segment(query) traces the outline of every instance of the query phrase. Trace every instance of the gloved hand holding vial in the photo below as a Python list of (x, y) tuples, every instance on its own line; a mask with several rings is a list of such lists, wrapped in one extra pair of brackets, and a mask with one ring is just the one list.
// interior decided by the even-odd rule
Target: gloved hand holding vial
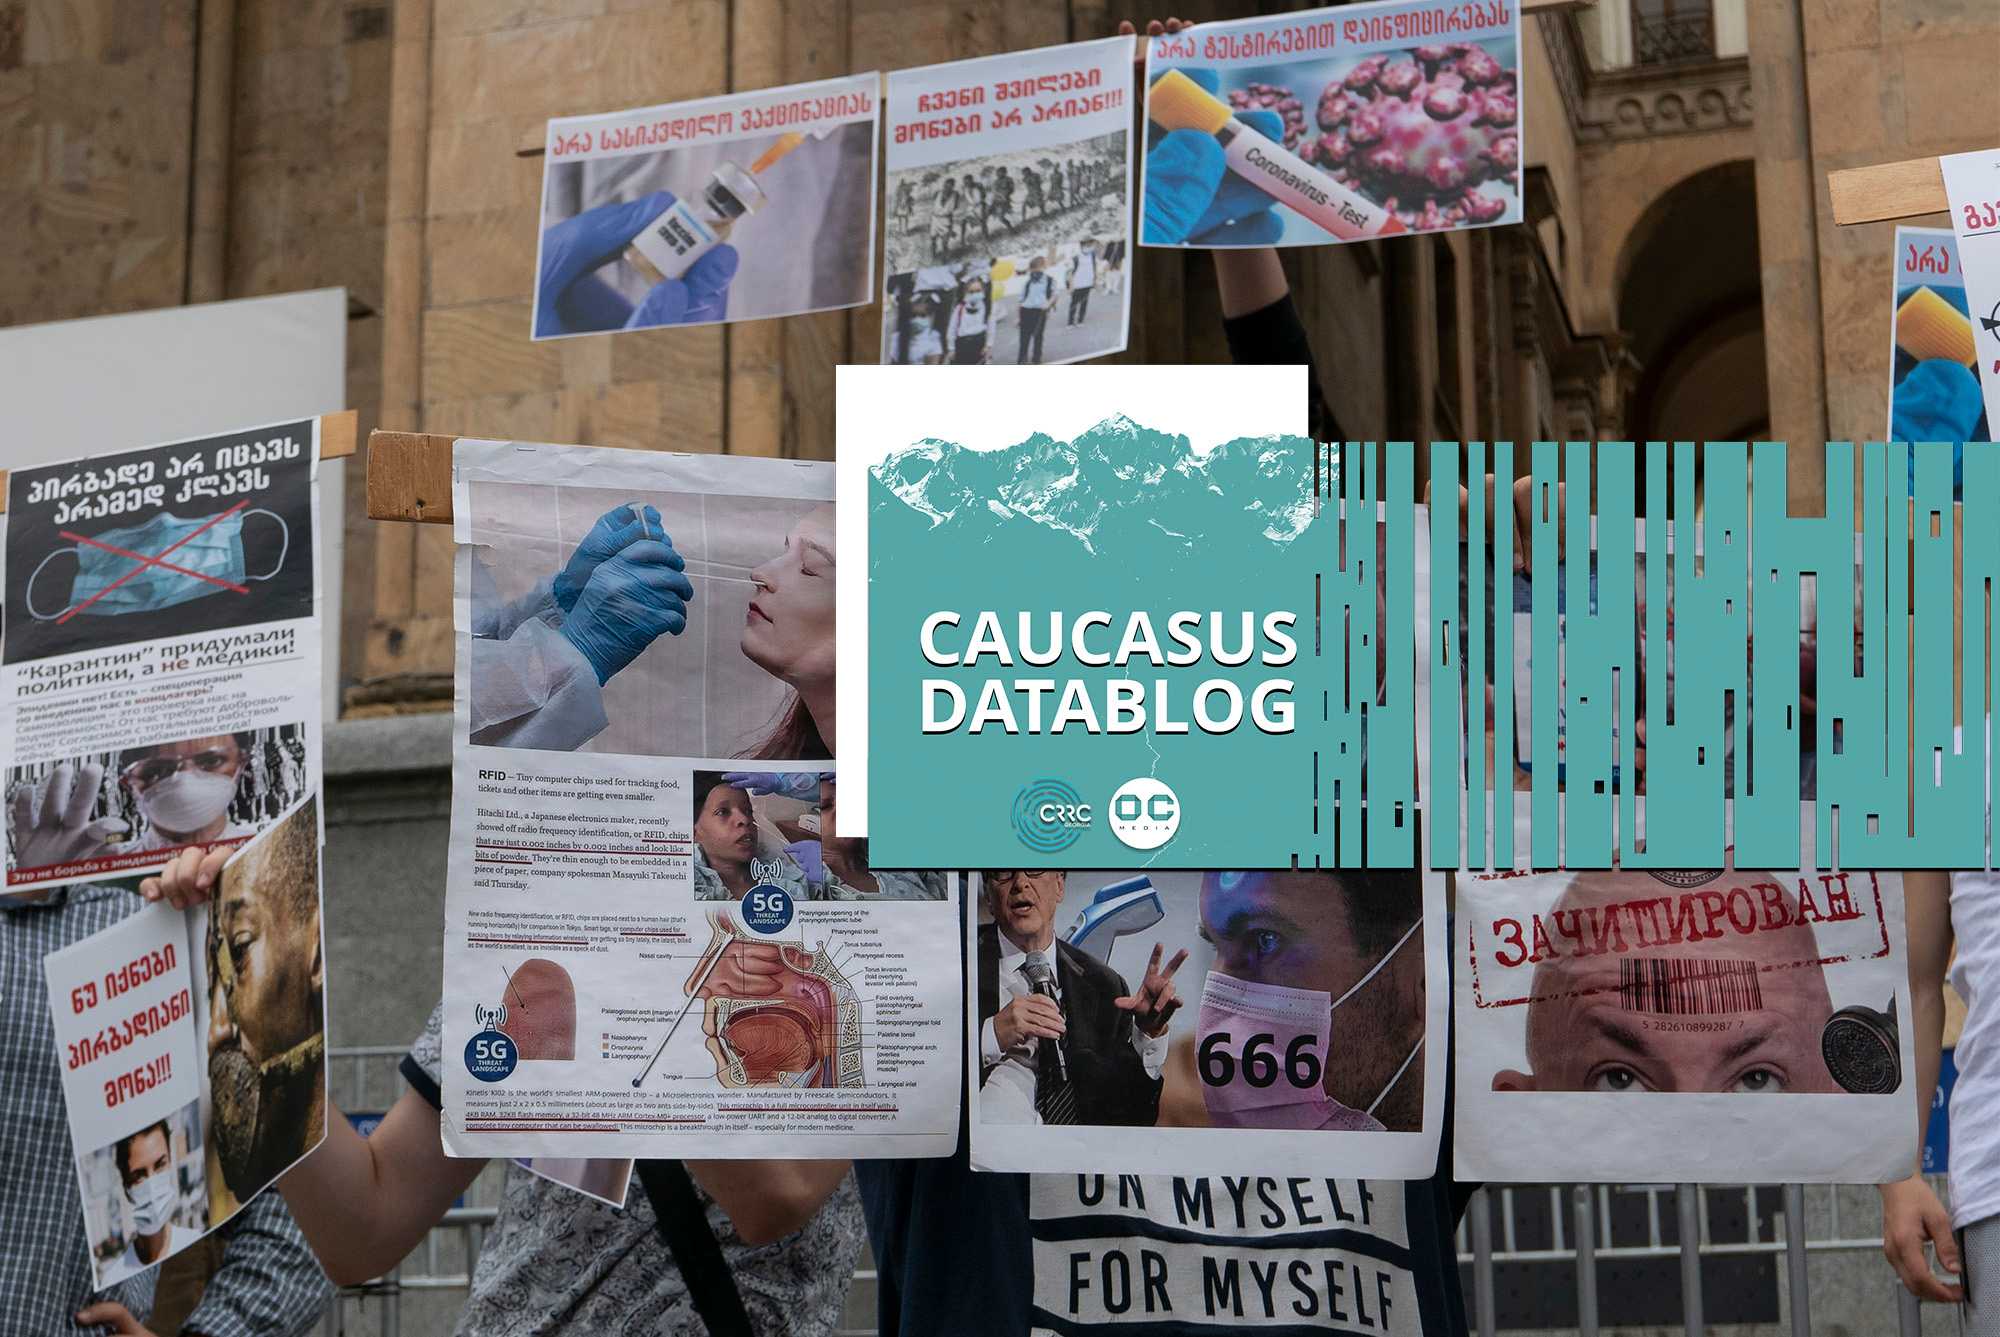
[(860, 304), (872, 285), (874, 123), (877, 113), (874, 76), (863, 76), (549, 123), (533, 338), (765, 318)]

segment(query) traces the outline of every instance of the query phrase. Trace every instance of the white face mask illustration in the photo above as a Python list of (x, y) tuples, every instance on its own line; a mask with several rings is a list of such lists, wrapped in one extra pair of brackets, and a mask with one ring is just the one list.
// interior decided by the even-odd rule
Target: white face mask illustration
[[(1197, 1032), (1203, 1039), (1220, 1033), (1232, 1037), (1231, 1048), (1241, 1048), (1252, 1036), (1271, 1035), (1267, 1044), (1282, 1066), (1277, 1078), (1260, 1087), (1250, 1080), (1249, 1064), (1237, 1064), (1226, 1083), (1202, 1086), (1210, 1119), (1216, 1126), (1297, 1129), (1382, 1130), (1373, 1112), (1400, 1080), (1422, 1045), (1422, 1037), (1365, 1111), (1353, 1109), (1327, 1095), (1319, 1075), (1333, 1059), (1330, 1048), (1333, 1013), (1373, 980), (1422, 926), (1421, 919), (1337, 1001), (1326, 991), (1297, 989), (1241, 980), (1212, 970), (1204, 985)], [(1286, 1055), (1310, 1053), (1317, 1059), (1315, 1079), (1295, 1086), (1282, 1069)]]
[(196, 832), (223, 815), (236, 795), (237, 779), (234, 774), (200, 771), (189, 767), (150, 786), (140, 794), (138, 801), (140, 809), (150, 824), (163, 831), (180, 834)]
[(132, 1212), (136, 1232), (141, 1235), (155, 1234), (165, 1226), (171, 1218), (177, 1197), (174, 1171), (170, 1168), (150, 1175), (125, 1188), (125, 1195)]

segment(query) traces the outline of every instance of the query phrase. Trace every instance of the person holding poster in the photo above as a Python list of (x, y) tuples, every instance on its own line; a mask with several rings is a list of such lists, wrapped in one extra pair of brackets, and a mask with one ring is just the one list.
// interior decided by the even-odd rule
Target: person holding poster
[[(44, 958), (122, 924), (146, 904), (127, 883), (109, 882), (53, 888), (0, 901), (0, 1087), (9, 1093), (8, 1117), (0, 1129), (0, 1289), (10, 1331), (146, 1333), (159, 1274), (155, 1264), (209, 1227), (197, 1108), (190, 1103), (109, 1136), (80, 1179), (78, 1159), (72, 1156), (59, 1043), (42, 976)], [(220, 1227), (224, 1259), (181, 1332), (216, 1337), (304, 1333), (315, 1326), (333, 1291), (280, 1197), (265, 1193)]]
[[(511, 1161), (498, 1219), (485, 1238), (456, 1333), (484, 1337), (544, 1337), (612, 1331), (666, 1334), (687, 1332), (711, 1317), (718, 1282), (759, 1334), (821, 1334), (834, 1328), (859, 1250), (859, 1212), (846, 1161), (668, 1162), (683, 1197), (657, 1202), (651, 1184), (616, 1206), (565, 1186)], [(444, 1059), (441, 1003), (402, 1063), (408, 1089), (366, 1139), (330, 1106), (327, 1142), (277, 1182), (323, 1265), (341, 1284), (359, 1284), (390, 1270), (436, 1224), (486, 1165), (485, 1157), (447, 1157), (440, 1129)], [(224, 852), (186, 851), (144, 890), (148, 897), (181, 906), (202, 903), (217, 887)], [(677, 1261), (691, 1231), (711, 1232), (726, 1274), (692, 1286)]]

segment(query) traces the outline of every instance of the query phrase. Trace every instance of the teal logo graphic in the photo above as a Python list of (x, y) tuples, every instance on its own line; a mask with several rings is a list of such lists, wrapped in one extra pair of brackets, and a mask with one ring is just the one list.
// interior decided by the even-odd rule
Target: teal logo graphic
[(1019, 838), (1030, 850), (1043, 854), (1055, 853), (1071, 846), (1091, 824), (1091, 806), (1083, 803), (1077, 790), (1068, 783), (1053, 779), (1039, 779), (1021, 787), (1012, 804), (1012, 823)]
[(1153, 777), (1140, 777), (1127, 782), (1115, 792), (1110, 803), (1109, 824), (1114, 835), (1128, 847), (1143, 850), (1157, 849), (1172, 839), (1180, 824), (1181, 808), (1178, 797), (1168, 785)]

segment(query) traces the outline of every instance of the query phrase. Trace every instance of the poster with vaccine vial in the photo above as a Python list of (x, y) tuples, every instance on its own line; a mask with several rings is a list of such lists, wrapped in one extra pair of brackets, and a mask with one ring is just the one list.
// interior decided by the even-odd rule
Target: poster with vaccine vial
[(0, 632), (0, 785), (4, 785), (7, 837), (3, 894), (154, 872), (188, 846), (242, 845), (318, 786), (322, 697), (316, 477), (323, 419), (307, 419), (14, 471), (7, 477), (4, 632)]
[(600, 115), (555, 119), (548, 122), (532, 333), (534, 339), (769, 318), (861, 305), (872, 299), (879, 75), (874, 73)]
[(1423, 1179), (1435, 1168), (1443, 1117), (1447, 1012), (1444, 874), (1414, 869), (1163, 871), (1141, 867), (1118, 870), (987, 870), (971, 878), (966, 953), (967, 1093), (974, 1167), (1009, 1172), (1218, 1175), (1276, 1174), (1307, 1164), (1316, 1175)]
[(446, 1145), (456, 1154), (603, 1160), (665, 1155), (788, 1158), (949, 1152), (958, 1119), (956, 1061), (933, 1029), (959, 998), (955, 875), (873, 866), (867, 840), (837, 837), (835, 581), (838, 552), (831, 463), (460, 440), (454, 447), (457, 653), (452, 831), (446, 911), (443, 1109)]

